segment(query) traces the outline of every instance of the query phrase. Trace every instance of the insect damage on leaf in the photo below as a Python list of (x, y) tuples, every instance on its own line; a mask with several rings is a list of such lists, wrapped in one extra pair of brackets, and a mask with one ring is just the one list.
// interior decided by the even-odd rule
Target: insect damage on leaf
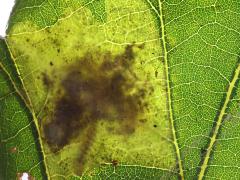
[(17, 147), (12, 147), (8, 150), (12, 153), (17, 153), (18, 151)]
[[(99, 166), (112, 164), (113, 159), (118, 162), (117, 168), (124, 165), (135, 165), (168, 169), (175, 168), (175, 162), (174, 147), (170, 140), (171, 132), (168, 114), (168, 106), (166, 90), (166, 85), (161, 42), (159, 38), (159, 30), (155, 31), (157, 26), (147, 3), (139, 1), (135, 1), (130, 4), (125, 2), (119, 4), (113, 1), (106, 2), (107, 17), (106, 22), (97, 22), (87, 7), (81, 7), (69, 17), (51, 26), (39, 30), (35, 29), (35, 24), (31, 22), (20, 24), (11, 29), (10, 35), (7, 39), (14, 57), (16, 57), (22, 79), (37, 118), (43, 153), (49, 176), (68, 177), (74, 174), (96, 174)], [(148, 26), (142, 26), (144, 14), (144, 22), (148, 22)], [(19, 32), (26, 32), (32, 32), (14, 36)], [(125, 5), (130, 13), (126, 15)]]
[[(134, 134), (135, 130), (141, 123), (140, 119), (144, 112), (148, 108), (148, 103), (144, 100), (147, 94), (154, 90), (146, 86), (139, 85), (139, 80), (133, 68), (136, 58), (134, 49), (143, 49), (144, 45), (127, 45), (124, 52), (118, 55), (113, 55), (109, 52), (102, 53), (98, 52), (88, 52), (77, 61), (64, 69), (65, 73), (59, 84), (53, 110), (48, 116), (48, 121), (43, 126), (43, 132), (45, 140), (53, 152), (58, 152), (67, 145), (75, 138), (82, 134), (81, 142), (80, 155), (77, 161), (81, 171), (85, 163), (85, 157), (93, 142), (97, 131), (96, 124), (101, 121), (106, 121), (110, 124), (117, 121), (118, 127), (113, 126), (107, 129), (112, 133), (124, 136), (129, 136)], [(51, 91), (54, 83), (50, 75), (43, 74), (43, 82), (46, 88)]]
[(36, 179), (29, 174), (30, 173), (24, 172), (22, 173), (17, 173), (17, 179), (20, 180), (34, 180)]

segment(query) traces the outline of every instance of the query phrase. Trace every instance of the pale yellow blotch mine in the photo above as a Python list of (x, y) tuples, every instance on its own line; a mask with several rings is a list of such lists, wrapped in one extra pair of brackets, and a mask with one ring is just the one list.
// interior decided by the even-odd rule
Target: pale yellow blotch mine
[[(96, 21), (89, 10), (86, 8), (82, 8), (70, 17), (60, 21), (53, 26), (39, 31), (36, 26), (30, 22), (16, 24), (12, 29), (7, 39), (10, 48), (26, 88), (30, 97), (35, 111), (38, 115), (40, 121), (45, 112), (44, 108), (51, 95), (47, 91), (42, 82), (42, 73), (52, 74), (53, 70), (57, 76), (55, 80), (57, 84), (64, 73), (63, 69), (90, 50), (110, 51), (114, 54), (119, 54), (119, 52), (123, 52), (127, 44), (144, 44), (144, 48), (140, 50), (136, 50), (137, 56), (137, 62), (134, 67), (140, 78), (141, 79), (148, 79), (147, 83), (154, 87), (154, 92), (147, 97), (150, 105), (150, 110), (145, 113), (143, 119), (147, 119), (146, 123), (142, 123), (130, 137), (125, 137), (121, 135), (111, 134), (107, 129), (108, 123), (104, 122), (97, 125), (97, 134), (94, 143), (91, 148), (86, 159), (85, 169), (91, 169), (103, 163), (109, 163), (113, 160), (117, 160), (124, 165), (135, 165), (167, 169), (175, 169), (175, 155), (173, 146), (171, 142), (171, 133), (168, 116), (166, 89), (164, 73), (164, 66), (162, 60), (162, 51), (158, 28), (150, 8), (147, 4), (142, 1), (135, 0), (131, 1), (116, 1), (106, 0), (107, 21), (103, 23)], [(49, 173), (51, 177), (66, 176), (76, 173), (76, 159), (79, 154), (79, 147), (82, 143), (75, 139), (71, 144), (66, 146), (61, 152), (54, 154), (50, 151), (46, 144), (44, 144), (44, 152), (46, 156)], [(36, 31), (32, 33), (14, 34), (15, 30), (19, 33), (21, 29), (32, 28), (36, 28)], [(146, 86), (146, 82), (144, 81), (138, 83), (142, 86)], [(49, 65), (50, 61), (54, 63), (54, 69)], [(152, 126), (156, 124), (157, 128)]]

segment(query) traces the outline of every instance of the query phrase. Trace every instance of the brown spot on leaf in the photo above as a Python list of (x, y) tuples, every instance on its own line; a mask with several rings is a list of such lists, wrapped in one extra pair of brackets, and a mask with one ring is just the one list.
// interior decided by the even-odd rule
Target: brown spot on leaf
[(17, 173), (17, 179), (20, 180), (34, 180), (36, 179), (29, 174), (30, 173), (24, 172), (22, 173)]
[(53, 84), (53, 80), (51, 79), (50, 78), (46, 73), (42, 73), (42, 78), (44, 86), (48, 89), (50, 89), (51, 88)]
[(116, 159), (112, 160), (112, 162), (111, 162), (114, 167), (116, 167), (118, 164), (119, 163), (118, 160), (114, 160)]
[(10, 147), (10, 152), (13, 153), (17, 153), (17, 147), (12, 147), (11, 149)]

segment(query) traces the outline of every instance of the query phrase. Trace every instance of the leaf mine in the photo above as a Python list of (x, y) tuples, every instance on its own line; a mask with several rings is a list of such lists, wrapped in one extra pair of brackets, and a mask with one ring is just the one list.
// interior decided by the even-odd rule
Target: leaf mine
[[(173, 145), (169, 140), (172, 136), (169, 127), (165, 79), (163, 68), (161, 44), (158, 31), (151, 31), (156, 27), (147, 4), (138, 1), (134, 1), (134, 7), (144, 7), (145, 11), (139, 8), (139, 13), (132, 13), (127, 16), (121, 11), (122, 5), (117, 7), (113, 2), (109, 1), (108, 5), (109, 13), (106, 23), (98, 22), (87, 8), (83, 8), (67, 19), (60, 21), (54, 26), (33, 33), (16, 36), (9, 36), (8, 40), (14, 57), (18, 58), (19, 71), (22, 77), (37, 116), (37, 122), (47, 168), (49, 176), (69, 176), (73, 174), (83, 176), (89, 174), (96, 173), (98, 167), (108, 164), (117, 164), (116, 169), (125, 165), (132, 166), (139, 166), (169, 169), (175, 168), (175, 161)], [(116, 30), (112, 20), (116, 19), (119, 33), (115, 34)], [(142, 26), (142, 15), (150, 24)], [(11, 32), (23, 27), (19, 24)], [(125, 24), (131, 16), (131, 25)], [(126, 40), (125, 34), (126, 29), (129, 33)], [(123, 19), (118, 19), (120, 11)], [(30, 23), (28, 28), (35, 27)]]
[[(113, 56), (108, 52), (102, 54), (98, 52), (95, 52), (96, 54), (87, 53), (75, 63), (66, 68), (66, 74), (60, 81), (60, 86), (57, 91), (56, 98), (54, 101), (54, 109), (51, 113), (47, 115), (47, 122), (43, 127), (44, 138), (54, 153), (58, 151), (71, 142), (71, 140), (82, 134), (86, 133), (81, 140), (82, 144), (81, 149), (85, 149), (84, 154), (83, 151), (78, 159), (82, 167), (85, 159), (82, 154), (87, 155), (86, 151), (90, 148), (97, 130), (95, 127), (98, 121), (106, 121), (111, 125), (108, 129), (111, 133), (126, 136), (133, 134), (135, 130), (140, 123), (139, 119), (147, 109), (148, 104), (145, 100), (146, 95), (155, 89), (144, 86), (139, 86), (138, 84), (139, 80), (132, 67), (136, 56), (133, 50), (135, 45), (127, 45), (124, 52), (121, 54)], [(50, 75), (43, 74), (43, 82), (48, 89), (52, 90), (54, 81), (50, 77)], [(112, 123), (113, 121), (117, 121), (117, 128)], [(141, 45), (134, 48), (142, 48), (145, 46)]]

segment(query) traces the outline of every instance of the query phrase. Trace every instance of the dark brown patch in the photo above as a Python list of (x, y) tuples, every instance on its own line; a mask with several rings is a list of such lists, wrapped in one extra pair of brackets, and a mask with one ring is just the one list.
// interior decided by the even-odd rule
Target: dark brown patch
[(50, 78), (46, 73), (42, 73), (42, 78), (44, 86), (48, 89), (50, 89), (53, 85), (53, 80), (51, 79)]
[(51, 65), (49, 66), (53, 66), (53, 62), (51, 60), (49, 64)]
[(11, 149), (10, 147), (10, 152), (13, 153), (17, 153), (17, 147), (12, 147)]
[(147, 121), (147, 119), (143, 118), (145, 119), (142, 119), (138, 120), (142, 123), (146, 123)]
[(114, 167), (115, 167), (119, 164), (118, 160), (112, 160), (112, 162), (111, 162)]
[(76, 167), (77, 167), (76, 169), (77, 173), (75, 173), (80, 175), (82, 174), (84, 170), (84, 166), (86, 162), (86, 156), (88, 153), (88, 152), (90, 149), (95, 137), (96, 130), (96, 126), (92, 124), (92, 125), (87, 128), (85, 133), (84, 136), (83, 142), (81, 144), (79, 158), (78, 156)]
[[(134, 45), (128, 45), (123, 53), (115, 56), (108, 52), (103, 53), (97, 52), (91, 53), (87, 53), (75, 63), (64, 68), (66, 73), (60, 81), (60, 88), (62, 93), (58, 93), (54, 101), (54, 109), (52, 113), (48, 115), (48, 121), (43, 126), (44, 138), (53, 152), (57, 152), (70, 143), (75, 138), (80, 135), (82, 139), (81, 140), (80, 154), (78, 160), (78, 172), (82, 172), (86, 161), (85, 157), (90, 149), (94, 141), (96, 132), (96, 125), (98, 121), (106, 121), (110, 122), (117, 121), (119, 125), (113, 132), (117, 133), (124, 136), (128, 136), (134, 133), (140, 118), (141, 118), (147, 106), (145, 99), (148, 89), (137, 83), (139, 80), (134, 70), (133, 66), (135, 62), (136, 56), (134, 52)], [(45, 74), (43, 81), (46, 87), (51, 87), (51, 82)], [(136, 46), (136, 48), (143, 48), (143, 46)]]

